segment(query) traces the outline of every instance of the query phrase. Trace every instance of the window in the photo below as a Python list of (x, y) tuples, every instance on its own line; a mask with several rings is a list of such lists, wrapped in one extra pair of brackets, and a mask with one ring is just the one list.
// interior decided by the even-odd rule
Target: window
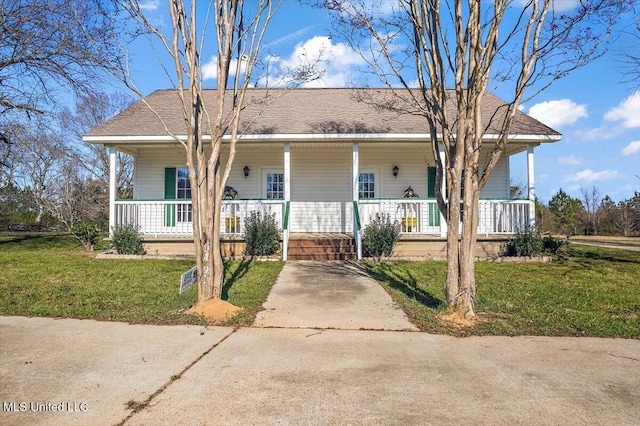
[[(187, 168), (179, 168), (177, 171), (176, 183), (177, 187), (177, 194), (176, 198), (180, 200), (190, 200), (192, 195), (191, 192), (190, 182)], [(193, 218), (191, 203), (180, 203), (177, 207), (177, 222), (192, 222)]]
[(284, 173), (266, 173), (266, 199), (284, 199)]
[(375, 198), (375, 173), (360, 173), (358, 181), (358, 199), (370, 199)]
[(191, 199), (191, 193), (190, 182), (187, 168), (178, 168), (177, 171), (177, 199)]

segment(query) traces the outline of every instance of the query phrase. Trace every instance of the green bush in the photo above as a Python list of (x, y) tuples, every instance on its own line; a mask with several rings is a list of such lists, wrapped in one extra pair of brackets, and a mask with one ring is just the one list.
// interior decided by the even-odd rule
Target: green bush
[(515, 235), (508, 241), (503, 249), (502, 256), (537, 256), (544, 251), (543, 241), (540, 235), (534, 227), (527, 225), (524, 227), (516, 230)]
[(124, 225), (120, 225), (113, 228), (113, 232), (111, 244), (111, 248), (119, 254), (124, 254), (141, 255), (145, 254), (145, 249), (139, 234), (137, 227), (132, 224), (128, 224)]
[(550, 235), (548, 235), (543, 238), (543, 252), (551, 254), (557, 254), (558, 250), (564, 245), (568, 244), (568, 240), (558, 239)]
[(246, 221), (245, 230), (245, 234), (246, 248), (245, 253), (250, 256), (268, 256), (277, 253), (280, 247), (279, 241), (280, 233), (274, 214), (265, 213), (264, 215), (258, 212), (252, 212)]
[(71, 234), (82, 244), (86, 251), (93, 251), (94, 247), (97, 243), (99, 232), (98, 228), (92, 223), (84, 221), (82, 222), (77, 222), (73, 223), (70, 229)]
[(388, 215), (377, 213), (370, 224), (366, 226), (363, 232), (363, 237), (362, 242), (365, 256), (369, 256), (379, 259), (383, 256), (390, 256), (394, 246), (398, 240), (400, 231), (400, 226), (398, 222), (392, 223)]

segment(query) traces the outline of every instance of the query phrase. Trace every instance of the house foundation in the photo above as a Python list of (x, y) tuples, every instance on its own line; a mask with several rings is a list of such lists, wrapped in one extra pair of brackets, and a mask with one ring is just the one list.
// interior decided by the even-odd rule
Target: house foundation
[[(289, 254), (289, 260), (321, 260), (352, 259), (356, 258), (353, 244), (344, 243), (348, 241), (353, 242), (353, 237), (344, 233), (338, 237), (334, 234), (325, 235), (314, 233), (307, 236), (303, 234), (292, 235), (290, 242), (290, 249), (298, 250)], [(396, 244), (389, 260), (446, 260), (446, 240), (436, 236), (424, 236), (402, 235)], [(166, 256), (195, 256), (195, 251), (193, 239), (187, 238), (155, 237), (143, 238), (143, 243), (148, 254)], [(499, 258), (502, 247), (508, 238), (503, 236), (494, 237), (478, 237), (476, 247), (476, 257), (480, 260)], [(242, 236), (221, 239), (222, 257), (236, 259), (243, 258), (245, 254), (246, 244)]]

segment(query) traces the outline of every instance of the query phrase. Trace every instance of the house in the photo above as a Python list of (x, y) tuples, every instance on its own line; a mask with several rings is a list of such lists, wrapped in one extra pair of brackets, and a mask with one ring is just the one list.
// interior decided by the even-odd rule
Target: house
[[(409, 110), (401, 112), (390, 89), (340, 89), (252, 90), (247, 93), (241, 128), (245, 129), (240, 139), (228, 185), (238, 193), (236, 198), (225, 201), (221, 223), (223, 243), (227, 255), (241, 255), (245, 219), (253, 211), (272, 212), (282, 230), (283, 258), (313, 258), (321, 252), (333, 251), (325, 257), (340, 258), (361, 255), (359, 240), (362, 230), (377, 212), (385, 213), (400, 224), (402, 238), (398, 254), (407, 256), (425, 252), (431, 243), (433, 255), (443, 253), (446, 224), (438, 209), (435, 198), (435, 161), (430, 144), (431, 138), (425, 118)], [(108, 146), (113, 170), (116, 150), (129, 153), (135, 160), (133, 200), (116, 200), (115, 195), (115, 174), (110, 175), (110, 226), (131, 222), (138, 226), (150, 252), (192, 252), (192, 231), (189, 181), (186, 170), (184, 149), (167, 134), (164, 125), (176, 135), (185, 135), (186, 131), (175, 90), (159, 90), (144, 98), (154, 111), (141, 101), (86, 134), (83, 141)], [(560, 140), (560, 134), (519, 111), (506, 149), (481, 195), (478, 235), (490, 242), (534, 221), (534, 147)], [(528, 195), (526, 199), (510, 199), (509, 156), (527, 151)], [(486, 94), (482, 116), (487, 126), (485, 138), (490, 142), (496, 137), (503, 102), (491, 94)], [(215, 90), (206, 90), (204, 104), (212, 105)], [(419, 197), (403, 198), (409, 186)], [(377, 107), (366, 99), (386, 104), (386, 108)]]

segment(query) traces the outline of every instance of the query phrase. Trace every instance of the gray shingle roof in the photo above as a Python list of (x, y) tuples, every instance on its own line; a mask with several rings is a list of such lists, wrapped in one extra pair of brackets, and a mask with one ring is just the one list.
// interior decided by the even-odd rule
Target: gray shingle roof
[[(298, 89), (286, 91), (280, 90), (250, 89), (246, 96), (246, 107), (242, 114), (241, 128), (248, 126), (246, 134), (317, 134), (372, 133), (422, 134), (429, 133), (426, 119), (414, 111), (374, 107), (367, 99), (383, 100), (398, 106), (398, 100), (389, 89), (361, 89), (342, 88), (338, 89)], [(141, 100), (117, 116), (93, 129), (84, 136), (90, 137), (147, 136), (165, 136), (166, 132), (160, 120)], [(186, 135), (186, 128), (175, 89), (154, 91), (145, 99), (163, 119), (169, 129), (177, 135)], [(518, 112), (512, 131), (512, 135), (559, 136), (559, 133), (522, 112)], [(486, 134), (496, 134), (499, 127), (495, 125), (501, 120), (504, 102), (488, 92), (485, 97), (483, 108), (483, 121), (488, 124)], [(204, 102), (211, 114), (216, 91), (207, 89), (204, 93)], [(270, 104), (264, 109), (264, 99), (269, 99)]]

